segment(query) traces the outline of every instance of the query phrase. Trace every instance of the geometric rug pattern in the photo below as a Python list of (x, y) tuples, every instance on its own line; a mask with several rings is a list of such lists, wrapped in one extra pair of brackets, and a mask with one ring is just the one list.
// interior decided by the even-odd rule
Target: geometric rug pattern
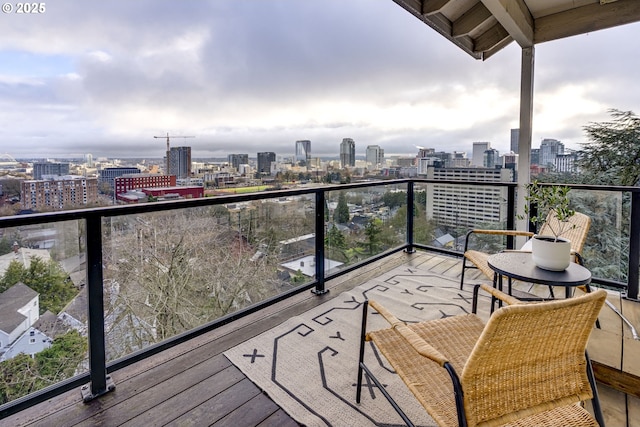
[[(357, 369), (363, 302), (368, 299), (378, 301), (400, 319), (408, 323), (457, 315), (471, 312), (472, 294), (471, 288), (460, 290), (458, 280), (438, 275), (428, 270), (404, 265), (396, 268), (349, 291), (345, 292), (305, 313), (289, 319), (272, 329), (225, 352), (225, 356), (293, 418), (305, 426), (404, 426), (401, 419), (371, 381), (365, 376), (361, 404), (355, 404)], [(367, 343), (365, 361), (372, 371), (415, 424), (421, 426), (433, 426), (434, 422), (417, 402), (384, 358), (371, 343)], [(374, 330), (389, 327), (383, 318), (370, 310), (367, 330)], [(489, 314), (489, 297), (481, 296), (477, 313), (485, 322)]]

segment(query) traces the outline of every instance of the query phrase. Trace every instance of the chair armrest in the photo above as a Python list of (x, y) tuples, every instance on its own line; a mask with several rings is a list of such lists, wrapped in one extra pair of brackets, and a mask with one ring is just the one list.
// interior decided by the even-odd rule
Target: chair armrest
[(584, 266), (584, 259), (580, 253), (572, 249), (570, 255), (575, 257), (574, 258), (576, 259), (573, 261), (579, 265)]
[(503, 292), (485, 283), (480, 283), (480, 288), (491, 294), (494, 297), (500, 300), (509, 305), (523, 304), (523, 302), (518, 299)]
[(465, 239), (464, 252), (466, 252), (469, 246), (470, 237), (474, 234), (496, 235), (499, 236), (523, 236), (530, 237), (534, 235), (534, 233), (526, 231), (510, 230), (501, 230), (479, 229), (474, 229), (467, 232)]
[(421, 355), (430, 359), (442, 366), (449, 360), (446, 357), (436, 349), (428, 343), (412, 330), (403, 322), (398, 319), (383, 306), (372, 300), (370, 300), (368, 304), (386, 319), (390, 324), (393, 329), (397, 332)]
[(534, 233), (526, 231), (510, 230), (500, 230), (478, 229), (473, 229), (468, 232), (468, 234), (490, 234), (494, 235), (515, 236), (525, 236), (530, 237), (534, 235)]

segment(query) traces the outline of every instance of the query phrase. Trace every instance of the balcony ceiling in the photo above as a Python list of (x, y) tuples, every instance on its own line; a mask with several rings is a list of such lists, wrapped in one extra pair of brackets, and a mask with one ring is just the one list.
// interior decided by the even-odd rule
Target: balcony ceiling
[(539, 43), (591, 32), (603, 29), (640, 21), (640, 0), (393, 0), (399, 5), (448, 39), (476, 59), (486, 59), (515, 40), (523, 48), (527, 48)]

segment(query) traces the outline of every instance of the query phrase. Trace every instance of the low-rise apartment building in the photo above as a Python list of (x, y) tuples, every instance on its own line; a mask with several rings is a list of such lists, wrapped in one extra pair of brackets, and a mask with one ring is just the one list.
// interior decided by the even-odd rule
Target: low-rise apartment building
[(21, 183), (21, 197), (23, 209), (38, 210), (49, 209), (60, 210), (71, 207), (95, 205), (98, 201), (97, 179), (68, 175), (45, 180), (26, 180)]

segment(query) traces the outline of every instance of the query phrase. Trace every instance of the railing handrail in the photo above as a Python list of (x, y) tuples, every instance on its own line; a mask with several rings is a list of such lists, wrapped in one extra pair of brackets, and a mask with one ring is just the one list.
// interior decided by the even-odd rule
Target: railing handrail
[[(102, 275), (102, 241), (95, 234), (101, 234), (101, 222), (103, 218), (221, 205), (284, 197), (314, 196), (316, 205), (316, 255), (316, 280), (220, 318), (213, 322), (185, 332), (114, 361), (106, 363), (104, 345), (104, 320), (102, 307), (90, 307), (89, 323), (102, 323), (92, 330), (90, 324), (90, 371), (32, 394), (0, 406), (0, 419), (78, 386), (80, 380), (90, 379), (100, 390), (92, 390), (92, 394), (104, 392), (107, 386), (105, 379), (109, 373), (227, 323), (298, 293), (314, 288), (315, 293), (324, 293), (324, 281), (332, 279), (402, 250), (412, 251), (416, 248), (425, 248), (460, 256), (461, 254), (443, 249), (435, 248), (414, 242), (412, 233), (413, 227), (412, 209), (407, 208), (407, 240), (404, 244), (325, 276), (324, 268), (324, 230), (323, 211), (326, 192), (354, 190), (373, 187), (407, 185), (407, 205), (412, 207), (416, 184), (425, 184), (506, 187), (507, 193), (508, 217), (512, 226), (515, 215), (515, 192), (518, 183), (407, 178), (401, 179), (381, 180), (343, 184), (326, 184), (303, 188), (276, 190), (251, 193), (224, 195), (194, 199), (80, 209), (65, 211), (0, 217), (0, 228), (78, 220), (87, 220), (87, 283), (90, 294), (89, 301), (98, 301), (93, 305), (100, 305), (103, 290)], [(627, 192), (632, 193), (632, 218), (631, 241), (638, 241), (630, 247), (630, 258), (640, 258), (637, 253), (640, 249), (640, 187), (615, 186), (617, 187), (574, 184), (568, 184), (572, 189), (598, 191)], [(638, 299), (638, 282), (628, 282), (627, 290), (631, 298)], [(636, 261), (631, 260), (629, 266), (638, 270)], [(91, 337), (92, 333), (102, 336)], [(94, 339), (103, 343), (93, 343)], [(629, 277), (634, 277), (630, 270)]]

